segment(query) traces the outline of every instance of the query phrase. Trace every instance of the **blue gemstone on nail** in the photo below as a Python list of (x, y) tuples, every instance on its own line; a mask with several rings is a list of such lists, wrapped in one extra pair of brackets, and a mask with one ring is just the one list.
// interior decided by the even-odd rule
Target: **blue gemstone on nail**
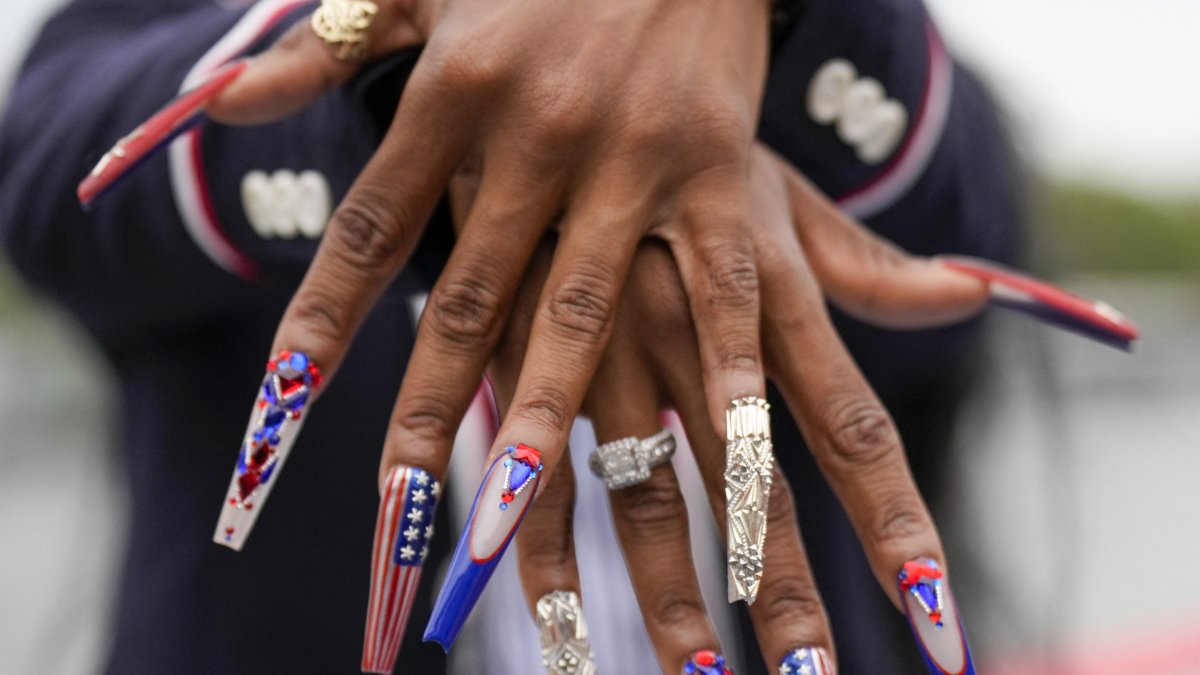
[(503, 502), (499, 504), (500, 511), (501, 510), (507, 510), (508, 506), (508, 504)]
[(289, 365), (294, 369), (302, 372), (307, 368), (308, 360), (304, 354), (300, 353), (293, 353), (289, 360)]
[(526, 464), (522, 462), (512, 467), (509, 483), (509, 489), (515, 491), (526, 483), (532, 474), (532, 469)]
[(937, 600), (935, 587), (931, 584), (927, 583), (919, 583), (912, 588), (922, 600), (931, 608), (937, 609)]
[(504, 466), (508, 467), (512, 467), (513, 463), (511, 459), (506, 459), (504, 462)]

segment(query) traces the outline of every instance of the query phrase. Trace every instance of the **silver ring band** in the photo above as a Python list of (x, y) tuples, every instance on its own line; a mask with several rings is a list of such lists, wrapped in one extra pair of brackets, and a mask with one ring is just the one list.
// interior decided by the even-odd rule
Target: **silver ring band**
[(653, 469), (670, 461), (676, 449), (676, 441), (670, 430), (665, 429), (643, 440), (633, 437), (624, 438), (598, 446), (589, 456), (588, 463), (593, 474), (604, 480), (606, 487), (609, 491), (624, 489), (648, 480)]

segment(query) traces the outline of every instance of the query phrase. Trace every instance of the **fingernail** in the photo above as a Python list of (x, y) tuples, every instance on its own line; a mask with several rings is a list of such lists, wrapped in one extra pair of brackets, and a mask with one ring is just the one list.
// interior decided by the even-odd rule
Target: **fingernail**
[(725, 665), (725, 657), (711, 650), (700, 650), (691, 655), (684, 665), (682, 671), (683, 675), (733, 675), (733, 671)]
[(934, 259), (944, 267), (987, 281), (992, 304), (1024, 313), (1045, 323), (1084, 335), (1111, 346), (1128, 350), (1139, 334), (1137, 327), (1126, 317), (1107, 303), (1086, 299), (1044, 282), (991, 262), (969, 257), (955, 256), (942, 256)]
[(259, 389), (214, 537), (214, 542), (236, 550), (241, 550), (285, 462), (303, 423), (302, 413), (322, 381), (319, 369), (304, 353), (284, 350), (268, 361), (266, 374)]
[(448, 652), (517, 530), (536, 492), (542, 468), (539, 451), (523, 443), (507, 448), (490, 466), (477, 494), (452, 558), (424, 635), (424, 640), (437, 642)]
[(780, 663), (778, 671), (779, 675), (834, 675), (833, 663), (826, 651), (822, 648), (802, 647), (789, 652)]
[(755, 601), (763, 571), (763, 549), (767, 526), (767, 506), (771, 485), (774, 460), (770, 429), (769, 405), (765, 399), (754, 397), (734, 399), (726, 414), (727, 433), (725, 487), (727, 504), (728, 588), (728, 602), (744, 600), (750, 605)]
[(361, 668), (364, 672), (390, 674), (397, 657), (434, 529), (433, 521), (442, 486), (429, 472), (414, 467), (397, 466), (388, 474), (378, 510), (372, 556), (371, 583)]
[(142, 162), (152, 156), (174, 138), (204, 120), (203, 106), (238, 78), (248, 65), (248, 60), (242, 59), (228, 63), (216, 71), (199, 85), (177, 97), (116, 143), (101, 159), (77, 188), (77, 199), (86, 210), (99, 197), (114, 188), (119, 180), (127, 176)]
[(553, 591), (539, 598), (536, 607), (537, 620), (542, 648), (542, 661), (549, 675), (596, 675), (595, 658), (590, 645), (588, 631), (578, 595), (569, 591)]
[(974, 675), (974, 669), (966, 636), (945, 576), (936, 561), (928, 558), (918, 558), (905, 563), (898, 576), (901, 605), (930, 673), (937, 675)]

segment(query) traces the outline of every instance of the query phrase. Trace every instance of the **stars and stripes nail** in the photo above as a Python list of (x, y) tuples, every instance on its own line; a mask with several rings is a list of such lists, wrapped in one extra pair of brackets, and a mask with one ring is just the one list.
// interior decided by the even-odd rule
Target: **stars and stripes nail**
[(428, 471), (410, 466), (397, 466), (390, 471), (386, 480), (377, 517), (372, 557), (370, 597), (364, 639), (362, 671), (372, 673), (391, 673), (399, 650), (434, 530), (433, 522), (442, 487)]
[(258, 393), (247, 430), (242, 443), (214, 538), (215, 542), (237, 550), (241, 549), (288, 455), (302, 424), (302, 414), (322, 380), (319, 369), (305, 353), (284, 350), (268, 361), (266, 372)]
[(833, 675), (834, 671), (832, 666), (832, 662), (823, 648), (802, 647), (791, 651), (782, 659), (778, 671), (779, 675)]

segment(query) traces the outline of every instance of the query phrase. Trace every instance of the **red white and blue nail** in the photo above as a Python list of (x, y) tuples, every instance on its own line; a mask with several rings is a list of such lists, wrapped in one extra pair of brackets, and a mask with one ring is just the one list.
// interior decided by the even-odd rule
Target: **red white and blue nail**
[(423, 565), (428, 555), (429, 544), (434, 532), (433, 522), (442, 488), (429, 472), (414, 467), (398, 466), (388, 474), (378, 511), (372, 557), (370, 597), (367, 614), (361, 670), (370, 673), (392, 673), (419, 583)]
[(987, 282), (991, 298), (991, 304), (1021, 312), (1047, 323), (1091, 338), (1117, 348), (1128, 350), (1139, 334), (1136, 326), (1126, 317), (1107, 303), (1086, 299), (1041, 281), (991, 262), (968, 257), (952, 256), (941, 256), (935, 259), (945, 267)]
[(243, 442), (241, 446), (214, 537), (215, 542), (237, 550), (241, 550), (288, 456), (302, 425), (304, 411), (323, 379), (318, 368), (305, 353), (284, 350), (268, 361), (266, 373), (259, 390)]
[(539, 451), (525, 444), (518, 444), (507, 448), (489, 467), (468, 516), (464, 532), (459, 539), (424, 635), (424, 640), (437, 642), (448, 652), (516, 532), (536, 492), (543, 467)]
[(699, 650), (690, 656), (684, 665), (682, 671), (682, 675), (733, 675), (733, 671), (726, 665), (725, 657), (712, 650)]
[(835, 675), (831, 660), (823, 648), (804, 647), (796, 649), (790, 652), (781, 660), (778, 671), (779, 675)]
[(897, 578), (901, 605), (931, 675), (974, 675), (975, 672), (965, 632), (945, 576), (937, 562), (928, 558), (919, 558), (905, 562)]
[(197, 87), (180, 95), (120, 140), (103, 156), (77, 189), (77, 198), (85, 209), (90, 207), (96, 199), (110, 191), (143, 162), (151, 157), (177, 136), (205, 121), (204, 106), (235, 81), (249, 64), (247, 60), (238, 60), (226, 65)]

